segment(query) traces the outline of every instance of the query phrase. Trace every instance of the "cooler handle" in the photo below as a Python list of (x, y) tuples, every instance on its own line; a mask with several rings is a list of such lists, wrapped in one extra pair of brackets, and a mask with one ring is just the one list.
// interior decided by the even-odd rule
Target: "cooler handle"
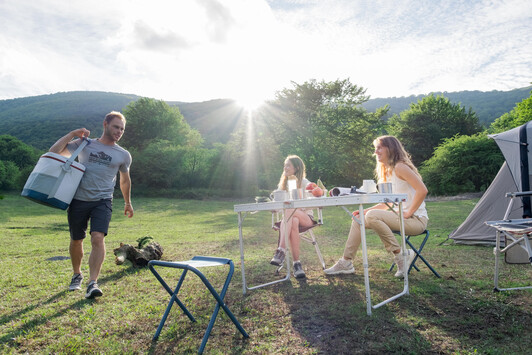
[(62, 165), (62, 169), (59, 175), (56, 180), (56, 182), (49, 193), (48, 198), (52, 198), (54, 196), (62, 182), (63, 178), (67, 171), (71, 170), (71, 165), (75, 159), (79, 154), (82, 150), (84, 148), (89, 144), (90, 144), (90, 140), (84, 137), (83, 136), (81, 144), (79, 146), (67, 161)]
[(70, 170), (71, 166), (71, 165), (82, 150), (89, 144), (90, 144), (90, 140), (85, 137), (83, 137), (81, 142), (79, 146), (74, 152), (71, 156), (62, 166), (62, 168), (65, 172)]

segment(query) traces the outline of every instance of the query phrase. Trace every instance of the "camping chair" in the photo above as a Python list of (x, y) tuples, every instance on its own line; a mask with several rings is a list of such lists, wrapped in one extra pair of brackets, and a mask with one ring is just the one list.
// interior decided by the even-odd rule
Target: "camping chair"
[[(151, 260), (148, 265), (151, 271), (164, 288), (171, 296), (169, 303), (162, 318), (155, 334), (152, 340), (157, 340), (164, 324), (175, 301), (193, 323), (195, 319), (185, 306), (179, 299), (177, 295), (184, 281), (187, 272), (191, 271), (198, 276), (217, 302), (213, 313), (211, 317), (198, 352), (199, 354), (203, 353), (220, 308), (222, 308), (245, 338), (249, 336), (232, 313), (224, 302), (224, 298), (226, 293), (234, 271), (234, 265), (231, 259), (201, 256), (194, 256), (191, 260), (178, 262), (174, 262), (155, 260)], [(197, 268), (206, 267), (223, 266), (229, 264), (229, 269), (222, 291), (218, 294), (206, 277)], [(154, 266), (169, 267), (183, 270), (176, 287), (173, 291), (154, 268)]]
[[(324, 260), (320, 250), (314, 233), (312, 229), (317, 226), (321, 226), (323, 223), (322, 208), (317, 208), (316, 210), (317, 220), (312, 226), (308, 227), (299, 227), (299, 235), (300, 239), (313, 245), (314, 245), (317, 255), (323, 270), (326, 268)], [(272, 214), (272, 229), (279, 231), (279, 236), (278, 245), (279, 247), (281, 234), (280, 232), (281, 224), (280, 215), (278, 211), (274, 211)], [(282, 269), (283, 265), (278, 267), (277, 272), (278, 272)]]
[[(494, 292), (532, 288), (532, 286), (517, 287), (511, 288), (504, 288), (502, 289), (498, 287), (499, 263), (499, 255), (505, 253), (512, 247), (520, 247), (524, 249), (528, 255), (529, 261), (532, 265), (532, 251), (531, 244), (529, 239), (532, 235), (532, 219), (528, 218), (522, 219), (508, 219), (511, 210), (516, 197), (532, 196), (532, 191), (527, 191), (525, 192), (520, 192), (508, 193), (505, 195), (511, 199), (504, 217), (503, 220), (495, 221), (485, 221), (487, 225), (496, 229), (496, 243), (494, 249), (495, 260), (494, 283)], [(506, 239), (504, 248), (501, 248), (501, 241), (503, 234)]]
[[(419, 273), (419, 268), (414, 264), (419, 257), (425, 264), (434, 274), (436, 277), (441, 278), (441, 277), (437, 272), (424, 257), (421, 253), (429, 237), (430, 231), (426, 230), (418, 235), (407, 235), (406, 242), (414, 252), (416, 255), (411, 264), (409, 268), (408, 273), (410, 273), (411, 268), (415, 268)], [(414, 245), (410, 242), (410, 238), (413, 237), (419, 236), (424, 235), (423, 240), (418, 248), (414, 247)], [(393, 263), (388, 271), (392, 271), (396, 263)], [(396, 235), (401, 236), (400, 232), (394, 231)]]

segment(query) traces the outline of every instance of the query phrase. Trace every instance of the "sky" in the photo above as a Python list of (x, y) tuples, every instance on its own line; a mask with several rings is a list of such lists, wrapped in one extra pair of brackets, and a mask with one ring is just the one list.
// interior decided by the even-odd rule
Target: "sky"
[(351, 82), (366, 89), (371, 98), (417, 95), (438, 91), (482, 90), (508, 90), (529, 86), (532, 81), (532, 1), (524, 0), (284, 0), (0, 0), (0, 100), (78, 90), (103, 91), (131, 94), (169, 101), (197, 102), (229, 97), (250, 106), (274, 97), (275, 92), (312, 79), (330, 81), (349, 78)]

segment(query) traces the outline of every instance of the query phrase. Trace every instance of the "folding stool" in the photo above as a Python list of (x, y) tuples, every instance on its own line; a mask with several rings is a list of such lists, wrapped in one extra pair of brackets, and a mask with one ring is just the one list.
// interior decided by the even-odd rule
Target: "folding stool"
[[(406, 242), (414, 252), (416, 255), (411, 264), (408, 271), (409, 273), (413, 266), (419, 273), (419, 270), (415, 263), (418, 258), (419, 257), (434, 274), (436, 277), (441, 278), (441, 277), (437, 272), (430, 264), (421, 254), (422, 251), (429, 237), (429, 231), (425, 229), (425, 231), (417, 235), (408, 235), (406, 238)], [(425, 237), (420, 245), (419, 249), (416, 249), (409, 239), (412, 237), (423, 235), (424, 233)], [(392, 271), (396, 263), (393, 263), (388, 271)], [(394, 233), (400, 236), (400, 232), (393, 231)]]
[[(148, 265), (150, 270), (166, 290), (171, 296), (169, 303), (153, 338), (154, 342), (158, 337), (175, 301), (192, 322), (196, 321), (195, 319), (185, 306), (179, 299), (177, 295), (184, 281), (187, 272), (191, 271), (199, 277), (215, 299), (217, 303), (207, 328), (200, 347), (198, 353), (202, 355), (220, 308), (222, 308), (245, 338), (249, 336), (223, 301), (234, 271), (234, 265), (231, 259), (214, 257), (196, 256), (187, 261), (174, 262), (155, 260), (151, 260)], [(211, 284), (207, 279), (198, 269), (202, 267), (219, 266), (223, 266), (229, 264), (229, 270), (222, 291), (218, 294)], [(169, 267), (183, 270), (176, 287), (173, 291), (154, 268), (154, 266)]]

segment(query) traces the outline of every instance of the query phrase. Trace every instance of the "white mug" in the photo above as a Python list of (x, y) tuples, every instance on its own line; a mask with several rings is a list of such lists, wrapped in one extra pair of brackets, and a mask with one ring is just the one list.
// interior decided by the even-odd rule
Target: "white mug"
[(283, 201), (287, 200), (287, 191), (283, 190), (274, 190), (271, 196), (274, 201)]
[(363, 184), (362, 188), (364, 192), (369, 193), (376, 193), (377, 191), (377, 186), (374, 180), (363, 180)]

